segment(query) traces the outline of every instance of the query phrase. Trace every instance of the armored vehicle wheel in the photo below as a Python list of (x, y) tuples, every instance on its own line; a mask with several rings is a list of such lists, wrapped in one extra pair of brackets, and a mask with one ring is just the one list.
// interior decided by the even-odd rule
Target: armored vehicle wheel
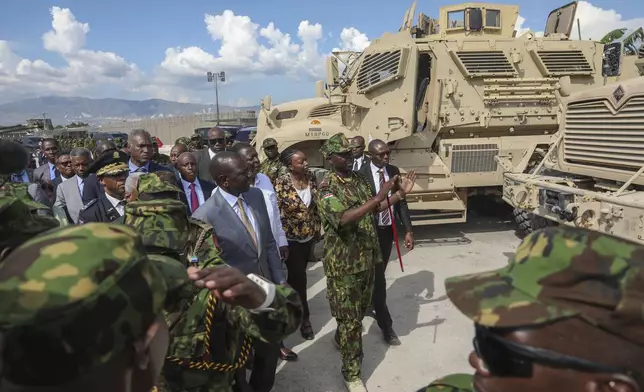
[(524, 209), (516, 208), (513, 211), (513, 215), (518, 227), (517, 231), (518, 231), (520, 235), (524, 236), (529, 234), (536, 230), (549, 226), (557, 224), (547, 219), (533, 214)]

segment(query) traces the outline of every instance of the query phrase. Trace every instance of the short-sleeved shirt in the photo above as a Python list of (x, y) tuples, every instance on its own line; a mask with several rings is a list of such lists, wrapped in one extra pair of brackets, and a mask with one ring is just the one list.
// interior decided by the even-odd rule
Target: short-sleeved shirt
[(368, 212), (360, 221), (341, 225), (340, 220), (345, 211), (359, 207), (372, 198), (372, 194), (368, 182), (361, 174), (353, 172), (348, 178), (342, 178), (334, 173), (330, 173), (325, 181), (319, 184), (318, 199), (318, 209), (325, 234), (324, 251), (324, 269), (327, 277), (334, 277), (366, 271), (382, 260), (380, 252), (373, 214)]

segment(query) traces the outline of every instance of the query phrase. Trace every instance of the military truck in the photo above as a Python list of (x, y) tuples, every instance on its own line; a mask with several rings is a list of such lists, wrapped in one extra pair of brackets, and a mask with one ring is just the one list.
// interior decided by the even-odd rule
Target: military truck
[(501, 199), (504, 171), (525, 172), (536, 166), (552, 142), (562, 120), (562, 105), (571, 93), (637, 76), (635, 63), (613, 47), (595, 41), (570, 39), (576, 22), (577, 1), (550, 12), (542, 37), (529, 30), (517, 37), (518, 6), (486, 3), (465, 3), (440, 8), (437, 20), (420, 13), (417, 24), (413, 24), (416, 2), (407, 11), (398, 32), (387, 33), (375, 40), (362, 52), (339, 52), (326, 59), (326, 83), (317, 81), (315, 98), (272, 105), (270, 95), (262, 100), (256, 140), (258, 146), (268, 137), (276, 139), (280, 150), (293, 146), (305, 152), (311, 165), (321, 167), (325, 164), (318, 150), (324, 140), (341, 131), (349, 138), (360, 135), (367, 139), (381, 139), (391, 143), (391, 162), (404, 171), (414, 169), (418, 174), (418, 180), (408, 199), (412, 217), (416, 224), (465, 222), (469, 196), (488, 195)]
[[(555, 223), (589, 229), (644, 243), (644, 128), (644, 45), (640, 51), (639, 67), (643, 76), (630, 80), (572, 94), (566, 105), (565, 114), (559, 133), (549, 151), (533, 173), (505, 173), (503, 199), (512, 206), (531, 215), (531, 223), (539, 226)], [(523, 226), (529, 231), (533, 226)]]

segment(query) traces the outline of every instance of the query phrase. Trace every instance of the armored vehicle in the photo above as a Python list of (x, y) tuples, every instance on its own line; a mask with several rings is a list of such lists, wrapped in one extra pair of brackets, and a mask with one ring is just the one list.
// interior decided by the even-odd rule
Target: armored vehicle
[(571, 39), (578, 4), (574, 2), (550, 12), (542, 37), (529, 30), (517, 37), (518, 6), (502, 4), (470, 3), (441, 7), (437, 20), (420, 13), (417, 24), (413, 25), (416, 3), (406, 12), (400, 31), (386, 34), (373, 41), (362, 53), (348, 52), (337, 53), (326, 60), (326, 83), (317, 82), (315, 98), (273, 105), (269, 96), (262, 100), (256, 140), (258, 146), (269, 136), (277, 140), (279, 149), (295, 146), (306, 153), (312, 166), (321, 167), (325, 164), (318, 150), (322, 142), (335, 133), (342, 132), (348, 137), (360, 135), (367, 139), (381, 139), (390, 143), (392, 163), (405, 170), (415, 169), (419, 178), (408, 200), (415, 224), (433, 224), (465, 221), (468, 197), (474, 195), (490, 195), (501, 199), (504, 171), (523, 172), (535, 166), (551, 144), (562, 120), (562, 105), (571, 93), (636, 76), (635, 61), (622, 56), (621, 52), (595, 41)]
[[(516, 208), (524, 210), (533, 225), (542, 225), (554, 222), (566, 225), (586, 228), (644, 243), (644, 148), (644, 44), (637, 64), (643, 76), (629, 80), (572, 94), (565, 107), (565, 115), (559, 132), (549, 151), (533, 173), (506, 173), (503, 195), (505, 201)], [(531, 230), (532, 226), (524, 225), (524, 229)]]

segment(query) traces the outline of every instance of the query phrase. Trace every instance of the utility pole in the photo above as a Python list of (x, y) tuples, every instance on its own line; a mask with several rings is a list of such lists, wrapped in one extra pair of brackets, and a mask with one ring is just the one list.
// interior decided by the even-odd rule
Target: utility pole
[(207, 71), (207, 81), (210, 82), (214, 82), (215, 86), (216, 100), (216, 125), (220, 125), (220, 121), (219, 102), (218, 97), (218, 81), (225, 82), (225, 73), (226, 72), (222, 71), (218, 73), (214, 72), (214, 73), (209, 71), (208, 73)]

